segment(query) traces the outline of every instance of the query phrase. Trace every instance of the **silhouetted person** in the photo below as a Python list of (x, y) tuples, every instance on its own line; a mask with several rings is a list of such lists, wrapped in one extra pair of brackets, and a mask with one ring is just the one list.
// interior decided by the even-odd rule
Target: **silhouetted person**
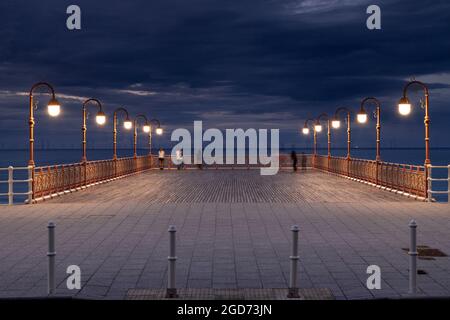
[(159, 160), (160, 170), (163, 170), (164, 166), (164, 161), (165, 153), (162, 147), (161, 149), (160, 147), (158, 156)]
[(307, 163), (307, 159), (303, 151), (301, 154), (301, 164), (302, 170), (306, 170)]
[(297, 171), (297, 165), (298, 161), (296, 152), (294, 150), (291, 152), (291, 156), (294, 173), (295, 172)]

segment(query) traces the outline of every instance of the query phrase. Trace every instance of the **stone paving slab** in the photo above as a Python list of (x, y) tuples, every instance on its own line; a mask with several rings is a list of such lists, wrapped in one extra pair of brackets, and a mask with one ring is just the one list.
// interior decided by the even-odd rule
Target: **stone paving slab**
[[(408, 247), (409, 237), (408, 222), (414, 218), (418, 224), (418, 243), (450, 254), (450, 205), (419, 202), (362, 184), (319, 172), (292, 174), (286, 172), (263, 180), (256, 171), (217, 171), (196, 172), (151, 172), (92, 188), (31, 206), (0, 207), (0, 297), (33, 297), (46, 295), (47, 245), (47, 222), (53, 220), (56, 224), (57, 254), (57, 295), (101, 299), (125, 299), (130, 289), (163, 289), (167, 285), (168, 225), (177, 225), (177, 283), (179, 288), (240, 289), (267, 289), (288, 287), (291, 236), (290, 226), (297, 223), (300, 227), (299, 250), (299, 285), (301, 289), (329, 288), (335, 299), (397, 298), (404, 296), (408, 289), (408, 255), (401, 249)], [(423, 296), (450, 296), (450, 258), (446, 256), (428, 260), (418, 260), (418, 267), (428, 273), (418, 276), (419, 293)], [(223, 192), (206, 182), (214, 180), (236, 185), (229, 189), (228, 202), (209, 202), (219, 196), (206, 196), (189, 198), (191, 188), (202, 194)], [(82, 290), (69, 291), (66, 287), (66, 268), (73, 263), (81, 267), (82, 274)], [(378, 264), (382, 272), (382, 290), (370, 290), (366, 289), (367, 265)], [(239, 193), (252, 188), (260, 189), (254, 192), (255, 198), (239, 198)], [(182, 198), (176, 198), (177, 190), (189, 190), (180, 194)], [(267, 197), (275, 187), (278, 191)]]

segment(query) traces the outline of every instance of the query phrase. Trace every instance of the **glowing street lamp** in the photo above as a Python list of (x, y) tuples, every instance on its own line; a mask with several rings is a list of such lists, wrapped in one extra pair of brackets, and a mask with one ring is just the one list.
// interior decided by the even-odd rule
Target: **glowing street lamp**
[[(134, 157), (136, 160), (137, 156), (137, 131), (138, 119), (141, 118), (145, 121), (145, 125), (143, 127), (143, 132), (148, 133), (150, 133), (151, 130), (148, 120), (146, 116), (142, 114), (140, 114), (136, 116), (134, 120), (134, 138), (133, 142), (134, 150)], [(149, 135), (149, 149), (150, 147), (150, 134)]]
[(302, 127), (302, 132), (304, 135), (308, 135), (310, 131), (308, 127), (304, 127), (303, 129)]
[(411, 112), (411, 104), (407, 97), (402, 97), (399, 102), (398, 107), (399, 113), (404, 116), (409, 115)]
[(347, 160), (351, 160), (351, 111), (347, 108), (343, 107), (339, 107), (335, 112), (335, 114), (332, 121), (332, 126), (335, 130), (336, 129), (340, 128), (341, 124), (341, 122), (339, 118), (339, 114), (342, 112), (346, 112), (347, 116)]
[(129, 130), (131, 129), (133, 125), (131, 120), (125, 120), (124, 123), (124, 128), (128, 130)]
[(371, 102), (375, 104), (376, 108), (376, 120), (377, 118), (376, 127), (376, 161), (381, 161), (380, 151), (381, 131), (381, 104), (379, 100), (373, 97), (367, 97), (361, 101), (360, 110), (357, 117), (359, 123), (366, 123), (368, 119), (368, 116), (366, 111), (364, 107), (367, 103)]
[(332, 127), (335, 129), (341, 128), (340, 127), (340, 120), (338, 119), (333, 118), (332, 122), (330, 123), (332, 123)]
[[(163, 130), (161, 126), (160, 121), (157, 119), (152, 119), (151, 118), (150, 123), (155, 123), (157, 127), (156, 126), (155, 132), (157, 135), (161, 135), (163, 134)], [(149, 135), (149, 153), (151, 156), (152, 148), (152, 131), (150, 126)]]
[(99, 111), (97, 115), (96, 116), (96, 121), (98, 125), (104, 125), (106, 122), (106, 115), (102, 112)]
[(59, 115), (61, 110), (60, 105), (55, 96), (55, 92), (53, 88), (49, 83), (45, 82), (38, 82), (31, 87), (29, 94), (29, 160), (28, 165), (35, 167), (34, 154), (34, 125), (35, 127), (34, 112), (33, 91), (40, 87), (47, 87), (50, 91), (51, 95), (51, 99), (47, 105), (47, 109), (48, 113), (51, 117), (55, 117)]
[(55, 117), (59, 116), (60, 112), (60, 105), (58, 101), (54, 98), (52, 98), (49, 102), (47, 107), (48, 111), (48, 113), (51, 117)]
[(316, 124), (314, 126), (315, 131), (319, 133), (322, 131), (322, 126), (321, 124), (316, 122)]
[(124, 122), (124, 128), (128, 130), (132, 129), (132, 122), (130, 119), (128, 112), (125, 108), (118, 108), (114, 111), (113, 118), (113, 160), (117, 160), (117, 115), (119, 112), (123, 112), (126, 116), (126, 118)]
[(364, 109), (360, 110), (357, 114), (357, 121), (361, 124), (363, 124), (367, 122), (368, 118), (368, 116)]
[(87, 142), (87, 136), (86, 134), (87, 130), (87, 126), (86, 122), (87, 118), (87, 107), (90, 103), (94, 103), (97, 106), (98, 110), (96, 117), (96, 121), (98, 125), (104, 125), (106, 122), (106, 116), (104, 112), (101, 104), (99, 100), (91, 98), (84, 101), (82, 105), (82, 122), (83, 120), (82, 127), (82, 162), (87, 162), (87, 150), (86, 152), (87, 146), (86, 148)]
[(429, 141), (430, 143), (429, 128), (430, 123), (429, 110), (429, 91), (427, 86), (423, 83), (419, 81), (415, 80), (408, 82), (405, 86), (403, 90), (403, 95), (398, 104), (398, 110), (401, 115), (406, 116), (411, 113), (411, 104), (407, 96), (407, 92), (408, 88), (412, 85), (418, 85), (423, 88), (425, 97), (424, 106), (425, 116), (424, 114), (425, 137), (425, 166), (431, 165), (430, 154), (430, 146)]

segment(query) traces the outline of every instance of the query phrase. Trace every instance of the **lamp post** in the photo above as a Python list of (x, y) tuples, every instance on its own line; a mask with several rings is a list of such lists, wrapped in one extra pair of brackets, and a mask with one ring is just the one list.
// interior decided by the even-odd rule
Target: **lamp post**
[[(317, 137), (316, 126), (314, 124), (313, 129), (313, 157), (312, 164), (314, 168), (315, 166), (317, 149)], [(308, 127), (309, 122), (315, 123), (315, 120), (314, 120), (310, 118), (306, 120), (305, 121), (304, 125), (302, 129), (302, 133), (307, 136), (310, 132), (309, 125)], [(318, 127), (317, 127), (320, 131), (322, 129)]]
[(347, 175), (349, 176), (350, 172), (351, 152), (351, 112), (348, 108), (344, 107), (339, 107), (335, 112), (335, 114), (332, 121), (332, 127), (337, 130), (340, 126), (340, 122), (339, 115), (342, 112), (346, 112), (347, 116), (347, 158), (346, 156), (347, 164)]
[(347, 160), (351, 160), (351, 111), (347, 108), (343, 107), (339, 107), (335, 112), (335, 115), (332, 121), (332, 126), (335, 130), (336, 129), (340, 128), (340, 123), (339, 114), (342, 112), (346, 112), (347, 116)]
[[(309, 125), (308, 127), (309, 122), (311, 122), (315, 123), (316, 121), (310, 118), (310, 119), (305, 120), (304, 127), (303, 125), (302, 132), (304, 135), (308, 135), (310, 132)], [(314, 140), (313, 145), (313, 155), (316, 156), (317, 148), (317, 137), (316, 126), (313, 126), (313, 136)]]
[(321, 113), (316, 120), (316, 122), (315, 126), (320, 126), (320, 130), (317, 132), (321, 132), (322, 130), (320, 121), (322, 118), (326, 118), (327, 122), (327, 138), (328, 154), (328, 158), (331, 158), (331, 132), (330, 117), (325, 113)]
[(421, 86), (424, 91), (425, 98), (424, 107), (425, 113), (424, 117), (425, 135), (425, 165), (426, 167), (431, 164), (430, 155), (430, 148), (429, 141), (430, 143), (429, 130), (430, 121), (429, 112), (429, 91), (427, 86), (423, 83), (419, 81), (414, 80), (409, 82), (405, 85), (403, 91), (403, 95), (398, 104), (398, 110), (400, 114), (405, 116), (410, 114), (411, 110), (411, 104), (407, 96), (407, 92), (408, 88), (412, 85), (417, 85)]
[(55, 92), (53, 88), (49, 83), (45, 82), (38, 82), (33, 85), (30, 90), (29, 95), (29, 160), (28, 165), (33, 167), (35, 166), (34, 155), (34, 125), (35, 127), (34, 112), (33, 91), (40, 87), (46, 87), (50, 90), (51, 98), (48, 104), (47, 103), (48, 112), (51, 117), (57, 117), (60, 113), (60, 105), (55, 96)]
[(82, 105), (82, 116), (83, 120), (82, 129), (82, 160), (80, 160), (84, 163), (87, 162), (87, 157), (86, 146), (87, 142), (86, 135), (87, 127), (86, 123), (87, 115), (87, 106), (91, 103), (93, 103), (97, 105), (98, 111), (96, 116), (96, 120), (97, 124), (102, 125), (104, 125), (106, 121), (106, 116), (104, 112), (101, 104), (99, 100), (92, 98), (84, 101)]
[(124, 128), (128, 130), (132, 129), (132, 122), (129, 117), (128, 111), (124, 108), (118, 108), (114, 111), (113, 118), (113, 160), (117, 160), (117, 116), (118, 112), (123, 112), (126, 116), (126, 118), (124, 122)]
[(376, 160), (377, 162), (381, 161), (380, 151), (381, 131), (381, 104), (379, 100), (373, 97), (367, 97), (361, 101), (360, 109), (357, 115), (357, 121), (362, 124), (367, 122), (368, 118), (368, 115), (364, 107), (367, 103), (371, 102), (375, 104), (376, 108), (376, 121), (377, 119), (376, 128)]
[[(328, 171), (330, 167), (331, 155), (331, 131), (330, 118), (326, 113), (322, 113), (317, 117), (315, 126), (320, 126), (320, 130), (318, 132), (321, 132), (322, 130), (322, 126), (320, 122), (321, 119), (323, 118), (327, 119), (327, 147), (328, 151), (327, 160), (327, 169)], [(317, 131), (317, 127), (316, 130)]]
[[(160, 121), (157, 119), (152, 119), (151, 118), (150, 123), (155, 123), (157, 126), (155, 130), (155, 132), (157, 135), (161, 135), (163, 134), (163, 130), (161, 126)], [(153, 154), (152, 153), (152, 130), (150, 130), (149, 135), (149, 155)]]
[(361, 101), (360, 110), (357, 115), (357, 119), (359, 123), (366, 123), (368, 119), (367, 113), (364, 107), (366, 103), (371, 102), (375, 104), (376, 108), (376, 120), (377, 118), (376, 127), (376, 161), (375, 166), (376, 164), (375, 177), (375, 183), (378, 184), (379, 180), (379, 163), (381, 160), (380, 152), (381, 132), (381, 104), (379, 100), (373, 97), (367, 97)]
[[(134, 138), (133, 142), (134, 150), (134, 156), (133, 156), (136, 160), (137, 156), (137, 123), (139, 118), (142, 118), (144, 121), (145, 119), (145, 125), (143, 126), (143, 130), (145, 133), (149, 133), (149, 140), (150, 140), (151, 132), (151, 128), (149, 124), (148, 120), (146, 116), (142, 114), (140, 114), (136, 116), (134, 120)], [(150, 142), (149, 143), (149, 148), (150, 146)]]

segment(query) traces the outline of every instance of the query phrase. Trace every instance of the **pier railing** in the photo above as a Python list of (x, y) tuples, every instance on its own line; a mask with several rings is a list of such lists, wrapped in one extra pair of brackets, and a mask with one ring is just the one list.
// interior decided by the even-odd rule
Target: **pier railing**
[[(7, 205), (13, 205), (18, 196), (23, 199), (25, 196), (26, 202), (31, 202), (32, 198), (31, 185), (32, 187), (32, 176), (33, 174), (32, 167), (16, 167), (10, 166), (7, 168), (0, 168), (0, 174), (7, 173), (7, 179), (2, 181), (0, 177), (0, 187), (6, 186), (6, 188), (0, 188), (0, 198), (7, 197)], [(4, 203), (0, 200), (0, 204)], [(3, 190), (8, 191), (3, 193)]]
[[(450, 165), (446, 166), (433, 166), (429, 165), (428, 168), (428, 180), (427, 201), (435, 201), (434, 195), (439, 196), (447, 195), (447, 202), (450, 203)], [(438, 190), (434, 189), (435, 185), (441, 183), (447, 183), (447, 190), (442, 190)], [(436, 174), (436, 171), (443, 171), (439, 173), (441, 174)]]
[(89, 186), (112, 180), (152, 168), (152, 156), (141, 156), (136, 158), (123, 158), (107, 160), (82, 162), (79, 163), (37, 167), (34, 169), (33, 186), (33, 199), (35, 200), (62, 194), (72, 191), (83, 189)]
[(427, 172), (424, 166), (418, 166), (414, 165), (393, 163), (371, 160), (336, 157), (331, 157), (319, 155), (308, 155), (312, 158), (313, 167), (325, 171), (349, 177), (353, 179), (358, 180), (376, 185), (386, 189), (425, 198), (427, 195)]
[[(11, 178), (13, 170), (9, 169), (9, 178), (1, 183), (6, 183), (10, 186), (15, 183), (26, 182), (31, 186), (22, 195), (32, 195), (32, 201), (43, 199), (77, 190), (123, 177), (146, 170), (159, 168), (159, 160), (156, 155), (132, 157), (107, 160), (82, 162), (71, 164), (35, 167), (33, 171), (29, 168), (21, 168), (30, 170), (32, 177), (20, 180)], [(330, 157), (321, 155), (299, 154), (297, 158), (297, 164), (299, 168), (313, 168), (347, 177), (350, 179), (371, 184), (387, 190), (424, 198), (430, 197), (431, 180), (428, 173), (424, 166), (391, 163), (373, 160), (355, 159), (349, 159), (341, 157)], [(201, 165), (206, 169), (244, 169), (261, 168), (261, 164), (250, 164), (247, 156), (243, 164), (225, 164)], [(292, 160), (290, 154), (279, 154), (279, 165), (280, 169), (292, 168)], [(164, 162), (164, 169), (177, 169), (170, 156), (166, 156)], [(11, 199), (16, 194), (11, 187), (8, 192), (0, 195), (7, 196)], [(185, 169), (200, 168), (197, 164), (184, 165)], [(30, 197), (26, 200), (30, 203)]]

